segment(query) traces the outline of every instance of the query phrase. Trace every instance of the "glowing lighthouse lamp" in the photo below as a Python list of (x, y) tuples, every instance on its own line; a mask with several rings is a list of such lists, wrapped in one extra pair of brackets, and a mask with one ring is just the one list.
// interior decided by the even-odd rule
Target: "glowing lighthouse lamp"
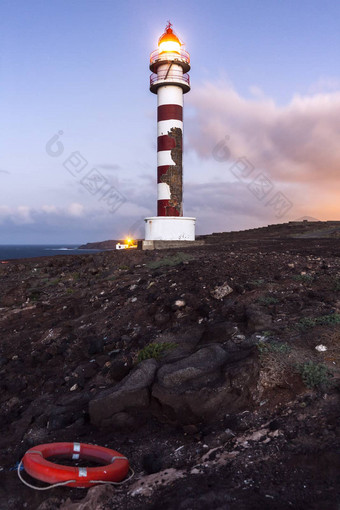
[(150, 77), (150, 91), (157, 95), (158, 104), (157, 115), (157, 182), (158, 189), (157, 216), (145, 218), (145, 241), (159, 240), (172, 241), (195, 241), (195, 218), (183, 217), (183, 167), (182, 163), (183, 111), (183, 94), (190, 91), (190, 81), (187, 73), (190, 69), (190, 54), (184, 50), (179, 39), (174, 33), (169, 22), (164, 33), (158, 41), (158, 49), (151, 54), (150, 61), (150, 69), (152, 73)]

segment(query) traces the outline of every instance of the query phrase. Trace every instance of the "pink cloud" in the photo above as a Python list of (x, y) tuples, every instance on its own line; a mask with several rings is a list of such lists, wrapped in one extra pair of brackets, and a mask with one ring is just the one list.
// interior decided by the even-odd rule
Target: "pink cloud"
[(272, 99), (261, 96), (249, 99), (241, 97), (230, 85), (208, 83), (192, 91), (188, 100), (195, 113), (187, 122), (187, 146), (193, 149), (203, 158), (210, 158), (214, 147), (228, 134), (229, 138), (228, 145), (233, 159), (244, 156), (257, 168), (263, 171), (275, 182), (298, 183), (309, 183), (318, 182), (323, 185), (338, 182), (340, 165), (340, 92), (300, 96), (294, 96), (287, 106), (278, 106)]

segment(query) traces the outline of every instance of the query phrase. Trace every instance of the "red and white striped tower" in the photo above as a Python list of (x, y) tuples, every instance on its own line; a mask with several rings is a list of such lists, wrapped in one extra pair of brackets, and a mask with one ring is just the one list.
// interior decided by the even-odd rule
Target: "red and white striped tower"
[(190, 57), (188, 52), (183, 49), (179, 38), (175, 35), (169, 22), (164, 33), (158, 41), (158, 49), (151, 54), (150, 61), (150, 69), (152, 73), (150, 79), (150, 90), (157, 95), (158, 102), (157, 117), (157, 184), (158, 188), (157, 217), (146, 218), (146, 227), (145, 240), (195, 240), (195, 218), (183, 217), (183, 166), (182, 162), (183, 142), (183, 94), (190, 91), (190, 82), (188, 72), (190, 68)]

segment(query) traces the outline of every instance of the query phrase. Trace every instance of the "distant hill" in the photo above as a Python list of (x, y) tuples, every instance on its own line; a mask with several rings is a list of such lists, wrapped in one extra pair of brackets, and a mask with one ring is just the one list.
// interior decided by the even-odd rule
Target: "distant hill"
[[(293, 237), (304, 238), (325, 238), (340, 237), (340, 221), (320, 221), (311, 217), (303, 217), (302, 219), (280, 224), (274, 224), (262, 227), (240, 231), (220, 232), (197, 236), (196, 238), (200, 240), (205, 240), (206, 244), (213, 244), (226, 241), (247, 240), (254, 240), (268, 238), (289, 238)], [(123, 241), (119, 240), (105, 240), (107, 241), (88, 243), (79, 247), (79, 249), (99, 249), (106, 250), (115, 249), (117, 243)]]
[(116, 244), (120, 241), (116, 240), (107, 240), (105, 241), (88, 243), (80, 246), (79, 247), (78, 249), (101, 249), (105, 250), (116, 249)]
[(252, 240), (263, 239), (268, 238), (272, 239), (279, 238), (302, 238), (306, 237), (313, 238), (317, 238), (340, 237), (340, 221), (313, 221), (309, 221), (305, 219), (301, 221), (293, 221), (286, 223), (269, 225), (264, 227), (255, 228), (242, 231), (222, 232), (213, 233), (208, 235), (197, 236), (198, 239), (204, 239), (209, 244), (219, 243), (225, 241)]
[(304, 221), (313, 222), (319, 222), (321, 221), (313, 217), (309, 216), (304, 216), (300, 218), (294, 220), (294, 222), (300, 222)]

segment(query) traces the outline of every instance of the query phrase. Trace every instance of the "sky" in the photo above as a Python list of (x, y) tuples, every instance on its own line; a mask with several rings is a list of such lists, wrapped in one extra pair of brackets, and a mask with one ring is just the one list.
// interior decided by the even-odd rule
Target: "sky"
[[(191, 56), (191, 90), (184, 99), (184, 215), (197, 217), (196, 234), (244, 229), (309, 217), (321, 220), (340, 220), (339, 180), (340, 160), (340, 77), (339, 60), (340, 38), (340, 2), (336, 0), (223, 0), (149, 1), (125, 0), (0, 0), (0, 244), (72, 244), (121, 238), (128, 234), (143, 237), (144, 217), (156, 215), (156, 96), (149, 91), (149, 57), (169, 20)], [(93, 187), (94, 177), (100, 185)]]

